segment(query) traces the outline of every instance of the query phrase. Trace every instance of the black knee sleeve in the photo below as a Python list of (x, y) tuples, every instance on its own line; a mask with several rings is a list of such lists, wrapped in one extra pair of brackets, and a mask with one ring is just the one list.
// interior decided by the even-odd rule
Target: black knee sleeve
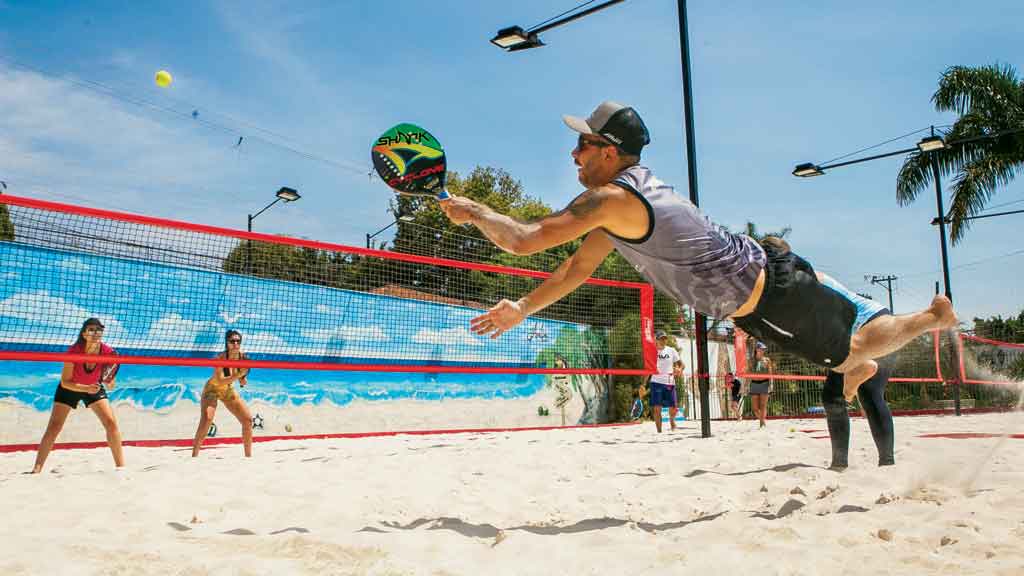
[(846, 468), (848, 464), (848, 454), (850, 434), (850, 421), (846, 402), (843, 396), (843, 375), (829, 370), (822, 392), (822, 402), (825, 412), (832, 450), (831, 468)]
[(894, 465), (894, 426), (891, 411), (885, 399), (884, 394), (892, 368), (891, 358), (878, 359), (879, 368), (875, 375), (862, 384), (858, 391), (858, 397), (869, 424), (873, 439), (878, 450), (879, 466)]

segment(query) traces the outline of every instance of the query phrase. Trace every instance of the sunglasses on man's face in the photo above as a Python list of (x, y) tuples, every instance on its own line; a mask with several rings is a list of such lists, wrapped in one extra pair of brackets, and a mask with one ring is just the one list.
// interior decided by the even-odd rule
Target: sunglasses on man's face
[(590, 139), (586, 138), (583, 134), (578, 135), (577, 149), (583, 151), (587, 146), (602, 147), (600, 148), (606, 147), (614, 145), (601, 139)]
[(241, 343), (241, 339), (229, 339), (228, 342), (232, 344), (239, 344)]

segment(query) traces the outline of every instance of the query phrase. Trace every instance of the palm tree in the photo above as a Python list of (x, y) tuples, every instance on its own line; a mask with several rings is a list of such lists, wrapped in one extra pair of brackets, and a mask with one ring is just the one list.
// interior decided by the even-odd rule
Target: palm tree
[(1010, 183), (1024, 166), (1024, 97), (1024, 81), (1020, 80), (1011, 65), (997, 65), (978, 67), (955, 66), (946, 70), (932, 99), (938, 112), (953, 111), (960, 116), (951, 129), (942, 136), (948, 142), (985, 136), (994, 136), (926, 153), (914, 153), (906, 158), (897, 178), (897, 198), (900, 205), (909, 204), (932, 183), (933, 174), (931, 160), (936, 160), (940, 174), (953, 177), (953, 198), (948, 215), (952, 221), (951, 238), (954, 245), (961, 241), (970, 225), (968, 218), (982, 212), (997, 189)]

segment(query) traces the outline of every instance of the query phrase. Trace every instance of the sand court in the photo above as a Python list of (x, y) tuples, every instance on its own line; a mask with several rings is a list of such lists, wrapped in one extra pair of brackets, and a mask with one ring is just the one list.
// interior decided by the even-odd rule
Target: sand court
[(1006, 435), (1024, 431), (1019, 413), (897, 419), (896, 467), (878, 468), (866, 421), (854, 418), (850, 469), (843, 473), (827, 470), (829, 449), (822, 420), (773, 421), (761, 432), (754, 422), (716, 422), (712, 439), (699, 439), (699, 424), (688, 422), (675, 432), (656, 435), (651, 424), (568, 430), (268, 442), (256, 444), (254, 459), (243, 459), (239, 445), (212, 446), (194, 460), (182, 448), (127, 448), (127, 468), (114, 472), (107, 449), (54, 451), (49, 470), (39, 478), (21, 474), (30, 468), (34, 452), (0, 454), (0, 504), (6, 512), (0, 540), (2, 574), (642, 574), (681, 570), (756, 570), (761, 574), (1020, 574), (1024, 567), (1023, 441)]

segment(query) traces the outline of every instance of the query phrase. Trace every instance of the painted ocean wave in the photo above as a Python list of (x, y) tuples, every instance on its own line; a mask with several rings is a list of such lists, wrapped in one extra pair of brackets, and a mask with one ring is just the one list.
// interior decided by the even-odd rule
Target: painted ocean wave
[[(247, 402), (257, 401), (276, 406), (294, 406), (330, 404), (341, 407), (357, 400), (372, 401), (416, 400), (433, 401), (456, 399), (510, 399), (534, 395), (545, 385), (545, 376), (532, 374), (397, 373), (270, 370), (253, 370), (246, 388), (236, 387)], [(181, 400), (199, 404), (203, 387), (211, 374), (208, 368), (123, 365), (117, 377), (116, 387), (107, 393), (113, 403), (128, 403), (137, 409), (161, 412), (168, 410)], [(41, 411), (49, 411), (60, 375), (52, 364), (31, 362), (0, 362), (0, 401), (5, 399)]]

